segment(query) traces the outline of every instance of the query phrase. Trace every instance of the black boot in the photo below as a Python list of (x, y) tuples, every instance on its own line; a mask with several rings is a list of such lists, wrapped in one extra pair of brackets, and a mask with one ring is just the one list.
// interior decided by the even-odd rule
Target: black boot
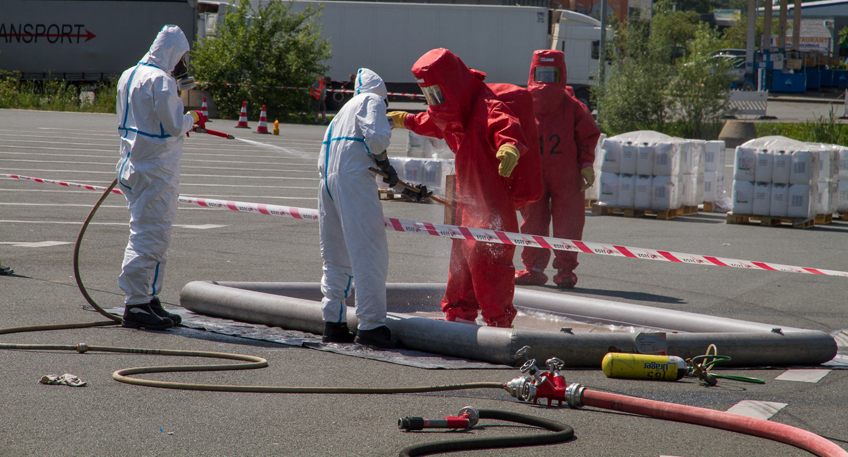
[(180, 324), (182, 320), (180, 315), (172, 313), (167, 312), (162, 306), (160, 301), (158, 298), (154, 298), (149, 304), (151, 308), (157, 316), (164, 318), (172, 320), (175, 326)]
[(348, 328), (346, 322), (336, 323), (325, 322), (325, 324), (322, 338), (322, 342), (327, 343), (352, 343), (354, 340), (354, 336)]
[(359, 330), (354, 341), (359, 344), (370, 346), (383, 349), (398, 349), (403, 347), (403, 344), (398, 340), (392, 337), (390, 329), (384, 325), (371, 330)]
[(151, 308), (150, 303), (139, 305), (126, 305), (121, 326), (129, 328), (144, 328), (148, 330), (162, 330), (173, 327), (174, 323), (172, 320), (158, 316)]

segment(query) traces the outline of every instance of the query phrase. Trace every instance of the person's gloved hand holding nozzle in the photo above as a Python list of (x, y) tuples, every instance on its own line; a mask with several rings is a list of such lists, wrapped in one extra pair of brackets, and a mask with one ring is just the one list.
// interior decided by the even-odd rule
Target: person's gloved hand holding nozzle
[(591, 165), (580, 170), (580, 174), (585, 181), (585, 184), (580, 188), (580, 192), (583, 192), (591, 187), (595, 180), (594, 168)]
[(383, 182), (388, 184), (390, 188), (397, 185), (399, 181), (399, 178), (394, 168), (391, 164), (388, 158), (386, 150), (380, 154), (375, 156), (375, 160), (376, 164), (382, 172), (388, 176), (383, 178)]

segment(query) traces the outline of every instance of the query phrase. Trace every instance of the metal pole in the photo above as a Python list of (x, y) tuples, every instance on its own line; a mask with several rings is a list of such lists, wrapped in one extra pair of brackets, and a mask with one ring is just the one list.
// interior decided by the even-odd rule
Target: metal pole
[[(601, 0), (601, 6), (600, 25), (601, 31), (599, 55), (599, 90), (603, 92), (605, 80), (606, 55), (606, 42), (607, 4), (607, 0)], [(600, 118), (600, 105), (597, 106), (597, 114), (599, 120)]]

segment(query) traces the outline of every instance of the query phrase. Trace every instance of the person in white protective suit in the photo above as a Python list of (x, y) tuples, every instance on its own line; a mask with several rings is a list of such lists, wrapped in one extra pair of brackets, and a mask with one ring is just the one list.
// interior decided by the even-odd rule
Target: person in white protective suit
[[(397, 173), (389, 162), (386, 150), (390, 143), (391, 129), (386, 115), (387, 101), (387, 89), (382, 79), (373, 71), (362, 68), (356, 75), (354, 97), (341, 108), (326, 130), (318, 164), (320, 176), (319, 203), (319, 226), (323, 273), (321, 286), (323, 295), (322, 308), (325, 325), (322, 341), (330, 343), (356, 343), (382, 348), (399, 348), (401, 344), (386, 326), (386, 284), (388, 265), (388, 245), (375, 174), (368, 169), (376, 164), (388, 177), (383, 179), (392, 187), (398, 183)], [(354, 282), (356, 315), (359, 321), (356, 338), (347, 327), (345, 301)]]
[(195, 110), (184, 114), (184, 106), (177, 92), (178, 83), (170, 72), (180, 73), (185, 66), (184, 58), (189, 50), (189, 44), (181, 28), (166, 24), (158, 34), (148, 52), (137, 65), (126, 70), (118, 81), (117, 102), (118, 132), (121, 138), (120, 149), (121, 158), (116, 167), (119, 186), (126, 198), (130, 216), (130, 233), (118, 282), (126, 297), (122, 326), (131, 328), (164, 329), (180, 323), (180, 315), (165, 312), (157, 296), (162, 287), (167, 249), (171, 239), (172, 224), (177, 210), (183, 138), (203, 116)]

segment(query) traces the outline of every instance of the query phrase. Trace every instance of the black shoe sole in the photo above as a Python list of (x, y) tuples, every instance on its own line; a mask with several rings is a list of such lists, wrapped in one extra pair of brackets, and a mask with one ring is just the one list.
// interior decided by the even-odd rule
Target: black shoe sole
[(355, 343), (379, 349), (401, 349), (404, 347), (403, 344), (398, 341), (388, 342), (380, 342), (364, 339), (357, 336), (354, 340)]
[(347, 338), (333, 338), (325, 336), (322, 336), (322, 342), (325, 343), (348, 344), (353, 343), (355, 338), (352, 334)]
[(149, 330), (163, 330), (174, 327), (174, 323), (168, 319), (169, 323), (159, 324), (146, 324), (146, 323), (122, 320), (122, 327), (128, 328), (139, 329), (143, 328)]

